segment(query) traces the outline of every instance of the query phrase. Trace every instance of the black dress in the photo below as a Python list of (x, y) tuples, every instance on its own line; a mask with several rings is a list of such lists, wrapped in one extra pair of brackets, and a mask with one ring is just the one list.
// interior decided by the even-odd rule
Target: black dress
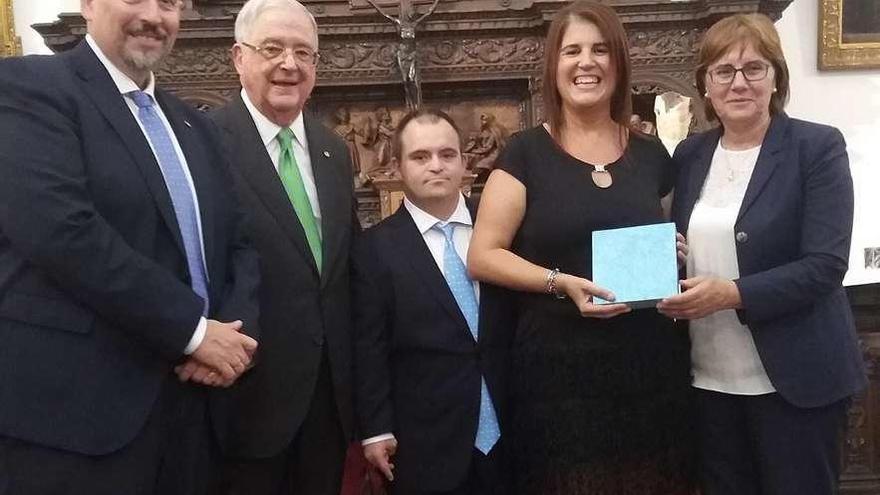
[[(689, 339), (686, 331), (652, 309), (637, 310), (606, 320), (581, 317), (571, 300), (558, 300), (546, 294), (522, 293), (513, 351), (510, 442), (517, 493), (549, 495), (607, 494), (668, 495), (691, 493), (690, 388)], [(668, 193), (675, 178), (671, 160), (658, 140), (633, 135), (623, 156), (610, 167), (614, 185), (604, 190), (594, 186), (590, 175), (592, 167), (565, 153), (542, 126), (514, 135), (499, 161), (501, 168), (519, 180), (526, 187), (527, 203), (525, 215), (513, 242), (512, 251), (532, 263), (591, 279), (591, 231), (663, 222), (660, 198)]]

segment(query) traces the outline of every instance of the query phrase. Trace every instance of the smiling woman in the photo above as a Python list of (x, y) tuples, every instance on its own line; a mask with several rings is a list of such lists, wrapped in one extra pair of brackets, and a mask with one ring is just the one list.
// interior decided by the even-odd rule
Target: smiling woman
[(826, 495), (837, 494), (842, 431), (846, 423), (849, 398), (864, 387), (865, 379), (859, 344), (842, 282), (847, 266), (853, 218), (853, 191), (845, 140), (836, 128), (787, 117), (784, 109), (789, 91), (789, 70), (773, 20), (759, 14), (724, 17), (705, 33), (697, 59), (696, 82), (707, 103), (708, 114), (721, 122), (719, 128), (689, 137), (675, 148), (674, 161), (678, 174), (671, 217), (688, 240), (687, 278), (681, 281), (682, 293), (658, 303), (658, 311), (669, 317), (689, 321), (694, 410), (692, 425), (696, 433), (703, 494), (724, 495), (759, 493)]
[(625, 304), (596, 304), (592, 296), (613, 301), (613, 293), (592, 283), (591, 231), (663, 222), (661, 199), (669, 193), (675, 171), (660, 141), (629, 130), (631, 110), (631, 68), (623, 24), (611, 7), (599, 2), (575, 2), (559, 11), (548, 29), (544, 62), (544, 107), (547, 123), (518, 133), (509, 139), (486, 183), (468, 255), (468, 268), (473, 278), (516, 291), (518, 319), (512, 328), (510, 405), (513, 412), (504, 435), (512, 459), (514, 491), (520, 495), (586, 495), (598, 493), (656, 493), (682, 495), (693, 493), (691, 472), (689, 347), (686, 335), (653, 309), (633, 310)]
[(0, 57), (17, 55), (21, 54), (21, 46), (20, 39), (16, 36), (14, 28), (12, 4), (12, 0), (0, 0)]

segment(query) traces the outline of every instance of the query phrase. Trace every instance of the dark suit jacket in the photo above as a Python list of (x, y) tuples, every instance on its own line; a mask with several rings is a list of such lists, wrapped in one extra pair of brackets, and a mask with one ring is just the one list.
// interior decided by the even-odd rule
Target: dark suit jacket
[[(853, 190), (844, 140), (840, 132), (834, 128), (789, 118), (783, 114), (773, 117), (736, 221), (735, 236), (740, 278), (735, 281), (741, 294), (743, 309), (738, 311), (740, 321), (750, 329), (763, 364), (774, 387), (788, 402), (801, 407), (821, 406), (853, 394), (865, 386), (866, 381), (850, 308), (842, 283), (848, 264), (853, 215)], [(681, 170), (675, 192), (672, 214), (680, 232), (686, 232), (692, 211), (699, 196), (721, 133), (717, 129), (686, 139), (676, 150), (674, 158)]]
[[(203, 309), (203, 301), (191, 290), (181, 235), (163, 177), (146, 139), (112, 79), (85, 42), (61, 55), (0, 60), (0, 305), (0, 435), (92, 455), (109, 453), (127, 444), (143, 426), (164, 380), (173, 379), (172, 368), (192, 336)], [(223, 156), (219, 152), (216, 128), (196, 111), (160, 90), (157, 97), (185, 153), (199, 201), (209, 282), (210, 317), (228, 321), (241, 318), (247, 328), (256, 329), (256, 255), (238, 231), (239, 222)]]
[(353, 197), (352, 169), (348, 149), (342, 140), (312, 117), (305, 115), (305, 126), (322, 216), (323, 271), (319, 274), (303, 230), (253, 121), (238, 94), (231, 103), (211, 115), (223, 131), (227, 154), (232, 162), (236, 189), (247, 212), (249, 232), (260, 255), (260, 312), (261, 343), (256, 366), (227, 391), (217, 394), (212, 409), (220, 445), (228, 456), (265, 457), (275, 455), (290, 444), (303, 421), (310, 405), (324, 347), (328, 356), (339, 414), (345, 434), (350, 438), (352, 427), (349, 255), (352, 236), (359, 230)]
[(357, 243), (352, 260), (355, 326), (355, 365), (357, 413), (361, 439), (392, 432), (400, 444), (395, 459), (395, 484), (404, 489), (423, 492), (451, 490), (463, 482), (472, 458), (479, 414), (481, 375), (485, 378), (504, 432), (504, 422), (507, 358), (512, 332), (513, 309), (505, 304), (505, 291), (485, 283), (480, 286), (480, 340), (476, 343), (443, 276), (408, 211), (402, 205), (394, 215), (364, 233)]

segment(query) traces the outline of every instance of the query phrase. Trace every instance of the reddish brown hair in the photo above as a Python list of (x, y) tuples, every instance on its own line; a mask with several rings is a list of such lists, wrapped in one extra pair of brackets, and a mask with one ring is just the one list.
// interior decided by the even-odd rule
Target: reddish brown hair
[[(708, 67), (730, 51), (741, 46), (751, 46), (769, 61), (774, 68), (776, 92), (771, 95), (769, 109), (772, 115), (783, 111), (789, 95), (789, 70), (783, 52), (778, 33), (772, 21), (766, 15), (754, 13), (755, 14), (736, 14), (720, 20), (707, 30), (703, 38), (697, 59), (696, 76), (696, 85), (701, 95), (706, 95), (706, 78)], [(710, 104), (706, 104), (706, 114), (713, 121), (717, 116)]]
[(621, 21), (613, 9), (605, 5), (589, 1), (577, 1), (560, 10), (554, 18), (549, 27), (544, 49), (545, 61), (543, 72), (543, 95), (546, 120), (550, 125), (552, 134), (558, 138), (564, 123), (561, 98), (557, 86), (557, 71), (562, 40), (572, 20), (579, 19), (594, 24), (605, 39), (617, 78), (616, 86), (612, 95), (610, 112), (611, 118), (623, 128), (628, 128), (632, 112), (631, 79), (631, 68), (626, 35)]

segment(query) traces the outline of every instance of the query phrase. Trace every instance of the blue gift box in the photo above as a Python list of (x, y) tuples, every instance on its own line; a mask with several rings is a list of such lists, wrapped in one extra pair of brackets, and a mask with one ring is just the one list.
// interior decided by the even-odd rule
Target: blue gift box
[[(677, 257), (676, 250), (676, 228), (674, 223), (657, 224), (597, 231), (592, 232), (592, 282), (613, 292), (616, 298), (615, 303), (625, 303), (634, 308), (650, 307), (663, 298), (679, 293)], [(608, 304), (609, 302), (594, 296), (594, 304)]]

